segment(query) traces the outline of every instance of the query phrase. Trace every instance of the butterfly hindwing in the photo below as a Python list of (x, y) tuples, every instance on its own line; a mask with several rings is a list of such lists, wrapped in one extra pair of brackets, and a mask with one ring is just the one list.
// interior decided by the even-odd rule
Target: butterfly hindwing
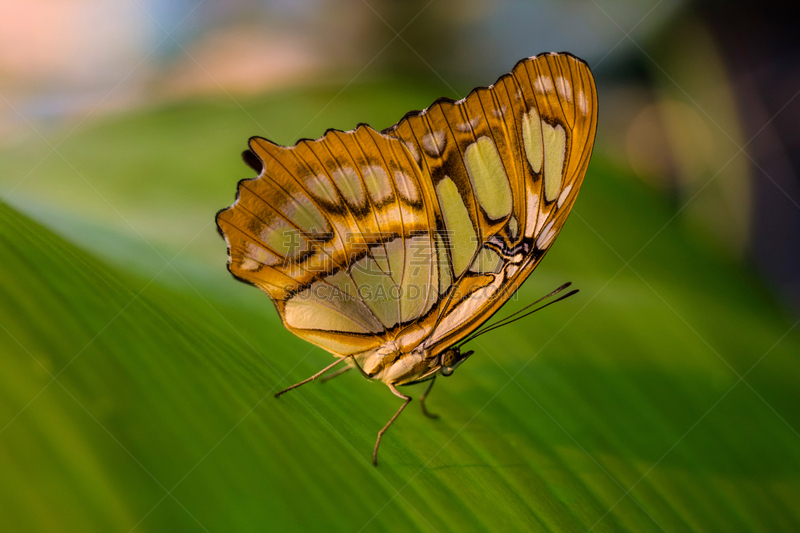
[(251, 138), (250, 149), (263, 168), (258, 178), (240, 182), (237, 203), (218, 214), (218, 224), (229, 243), (229, 268), (234, 275), (265, 290), (274, 301), (286, 326), (294, 333), (340, 356), (360, 354), (360, 362), (369, 366), (370, 357), (383, 346), (394, 341), (403, 354), (423, 342), (433, 354), (462, 339), (492, 315), (535, 268), (561, 228), (580, 188), (593, 144), (597, 117), (596, 90), (586, 64), (567, 54), (549, 54), (526, 59), (491, 87), (478, 89), (459, 102), (442, 99), (423, 111), (410, 113), (396, 125), (380, 133), (363, 124), (349, 132), (330, 130), (318, 140), (304, 140), (285, 148), (260, 138)]
[[(218, 214), (218, 223), (229, 244), (229, 269), (236, 276), (265, 290), (274, 300), (285, 325), (296, 334), (339, 355), (362, 352), (383, 343), (392, 331), (430, 309), (438, 298), (438, 263), (417, 252), (433, 249), (432, 235), (428, 231), (433, 219), (430, 196), (420, 171), (404, 144), (363, 125), (349, 133), (330, 131), (319, 140), (304, 140), (292, 147), (282, 147), (259, 137), (251, 139), (250, 150), (263, 165), (259, 178), (240, 182), (237, 203)], [(407, 286), (418, 288), (413, 298), (402, 298)]]

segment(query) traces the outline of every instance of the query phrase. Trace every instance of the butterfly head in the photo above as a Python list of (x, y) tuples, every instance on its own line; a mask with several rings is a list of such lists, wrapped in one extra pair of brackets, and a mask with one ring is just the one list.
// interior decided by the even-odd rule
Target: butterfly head
[(458, 366), (462, 364), (468, 357), (475, 352), (471, 350), (465, 352), (461, 352), (459, 347), (453, 346), (442, 353), (440, 361), (441, 365), (441, 369), (440, 371), (443, 376), (450, 376)]

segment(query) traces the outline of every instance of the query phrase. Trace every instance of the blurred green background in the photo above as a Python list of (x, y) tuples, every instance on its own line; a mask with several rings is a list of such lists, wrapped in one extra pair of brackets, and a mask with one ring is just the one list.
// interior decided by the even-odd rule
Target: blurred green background
[[(795, 531), (800, 529), (800, 327), (800, 196), (797, 179), (800, 69), (793, 18), (769, 2), (614, 1), (526, 2), (348, 0), (31, 0), (0, 6), (0, 531)], [(325, 384), (308, 385), (277, 401), (272, 394), (329, 364), (330, 356), (285, 332), (266, 295), (234, 280), (225, 269), (226, 251), (213, 223), (215, 211), (233, 202), (236, 181), (253, 175), (238, 157), (251, 134), (284, 143), (365, 122), (381, 130), (440, 96), (458, 97), (505, 74), (520, 57), (565, 49), (587, 60), (598, 80), (600, 110), (597, 144), (579, 200), (556, 246), (503, 312), (508, 314), (569, 280), (582, 290), (578, 296), (472, 343), (477, 355), (435, 389), (427, 405), (442, 418), (426, 420), (414, 403), (386, 435), (378, 469), (369, 460), (376, 432), (398, 407), (397, 397), (352, 373)]]

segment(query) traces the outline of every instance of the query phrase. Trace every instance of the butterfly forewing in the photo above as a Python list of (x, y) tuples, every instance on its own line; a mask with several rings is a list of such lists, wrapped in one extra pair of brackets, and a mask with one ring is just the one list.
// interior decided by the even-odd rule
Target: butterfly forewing
[(229, 268), (234, 275), (265, 290), (275, 302), (285, 325), (294, 333), (340, 356), (357, 354), (368, 373), (387, 352), (395, 358), (423, 343), (432, 356), (464, 338), (493, 314), (533, 270), (558, 234), (580, 188), (592, 149), (597, 119), (596, 90), (587, 65), (568, 54), (549, 54), (524, 60), (491, 87), (477, 89), (462, 101), (439, 100), (424, 111), (410, 113), (397, 124), (381, 133), (363, 124), (349, 133), (331, 130), (318, 140), (304, 140), (285, 148), (260, 138), (251, 138), (250, 149), (264, 166), (258, 179), (240, 181), (238, 202), (218, 214), (218, 223), (229, 244)]
[(595, 87), (590, 72), (583, 62), (565, 54), (548, 54), (523, 61), (491, 87), (477, 89), (462, 101), (440, 100), (426, 110), (409, 114), (402, 121), (384, 132), (416, 145), (421, 157), (421, 166), (436, 190), (437, 231), (446, 235), (446, 254), (455, 276), (449, 291), (439, 304), (426, 345), (433, 351), (441, 350), (463, 338), (483, 322), (502, 305), (537, 265), (562, 227), (581, 185), (593, 144), (597, 113)]

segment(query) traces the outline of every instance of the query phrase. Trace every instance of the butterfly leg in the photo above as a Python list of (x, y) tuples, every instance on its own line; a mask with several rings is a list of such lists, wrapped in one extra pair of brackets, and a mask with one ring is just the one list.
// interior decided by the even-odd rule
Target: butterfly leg
[(379, 431), (373, 453), (373, 462), (376, 467), (377, 465), (377, 455), (379, 446), (383, 435), (398, 417), (412, 399), (411, 397), (403, 394), (398, 391), (393, 384), (387, 384), (393, 394), (394, 394), (405, 401), (398, 410), (385, 426)]
[(434, 384), (436, 379), (436, 375), (430, 380), (430, 383), (423, 395), (419, 399), (423, 414), (428, 417), (433, 419), (437, 419), (440, 417), (436, 414), (429, 413), (425, 406), (425, 401), (431, 390)]
[(324, 383), (340, 375), (345, 373), (350, 370), (352, 370), (352, 367), (348, 366), (346, 367), (338, 370), (328, 375), (322, 377), (320, 381)]
[(275, 394), (276, 398), (287, 392), (316, 379), (331, 369), (345, 360), (344, 358), (340, 358), (312, 376), (283, 390)]
[(358, 362), (355, 356), (351, 356), (352, 360), (352, 361), (363, 377), (367, 379), (372, 379), (372, 376), (371, 376), (365, 372)]

